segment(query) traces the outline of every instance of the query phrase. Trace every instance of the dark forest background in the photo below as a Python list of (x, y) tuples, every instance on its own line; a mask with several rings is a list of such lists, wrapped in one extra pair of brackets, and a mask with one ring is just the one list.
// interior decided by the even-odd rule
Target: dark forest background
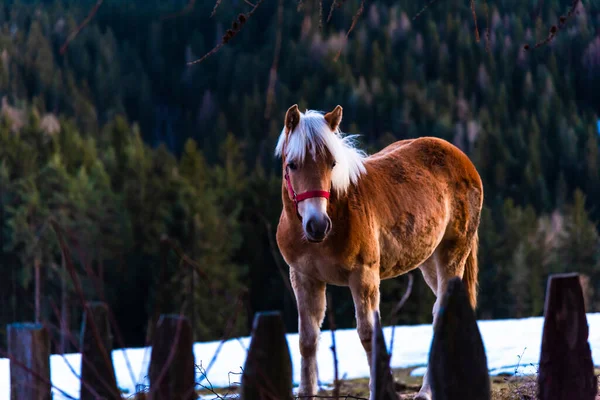
[[(115, 315), (127, 346), (142, 346), (154, 310), (194, 315), (195, 340), (215, 340), (225, 334), (248, 335), (254, 311), (282, 309), (289, 332), (297, 329), (295, 304), (285, 284), (287, 269), (273, 241), (281, 206), (281, 164), (272, 154), (288, 107), (297, 102), (304, 109), (332, 110), (338, 103), (344, 107), (343, 131), (361, 134), (362, 145), (371, 153), (396, 140), (431, 135), (451, 141), (472, 157), (484, 181), (485, 207), (481, 225), (479, 318), (503, 318), (542, 315), (546, 277), (554, 272), (577, 271), (584, 274), (588, 311), (600, 310), (600, 172), (598, 118), (600, 107), (600, 1), (584, 1), (550, 44), (526, 52), (522, 45), (544, 39), (572, 3), (553, 0), (488, 0), (475, 3), (481, 40), (477, 43), (472, 12), (466, 1), (438, 1), (414, 21), (424, 3), (411, 0), (369, 0), (347, 42), (344, 37), (361, 2), (347, 0), (320, 29), (318, 1), (282, 1), (282, 24), (278, 24), (278, 0), (265, 0), (230, 43), (203, 63), (186, 66), (216, 46), (237, 15), (252, 8), (242, 0), (223, 0), (211, 19), (214, 1), (198, 1), (190, 11), (174, 16), (188, 1), (105, 0), (95, 16), (61, 55), (60, 48), (95, 3), (90, 1), (2, 1), (0, 8), (0, 344), (6, 322), (35, 320), (47, 321), (78, 334), (82, 309), (48, 218), (53, 217), (64, 229), (88, 300), (107, 299)], [(413, 292), (398, 318), (401, 324), (430, 323), (433, 296), (416, 270)], [(336, 322), (339, 327), (355, 327), (353, 304), (347, 288), (332, 288)], [(382, 317), (389, 324), (390, 311), (406, 290), (408, 279), (404, 277), (382, 283)], [(163, 264), (160, 239), (166, 234), (203, 268), (194, 272), (171, 251)], [(270, 71), (277, 58), (277, 78), (270, 107), (267, 100)], [(325, 18), (331, 1), (323, 1)], [(279, 29), (281, 50), (275, 51)]]

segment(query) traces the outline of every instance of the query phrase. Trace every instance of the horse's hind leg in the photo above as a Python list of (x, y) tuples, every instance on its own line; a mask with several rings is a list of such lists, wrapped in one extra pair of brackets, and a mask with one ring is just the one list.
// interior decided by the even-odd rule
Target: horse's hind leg
[(326, 287), (325, 283), (314, 279), (298, 272), (290, 267), (290, 278), (297, 302), (299, 318), (299, 344), (301, 356), (301, 377), (299, 391), (299, 395), (308, 396), (313, 396), (317, 394), (317, 369), (316, 354), (321, 324), (324, 318), (326, 303)]
[[(436, 300), (433, 307), (433, 329), (437, 324), (439, 305), (446, 290), (449, 282), (451, 278), (456, 277), (462, 278), (465, 270), (465, 265), (468, 257), (471, 251), (471, 239), (463, 238), (459, 240), (455, 239), (442, 241), (432, 256), (420, 268), (426, 281), (436, 296)], [(431, 389), (428, 371), (425, 372), (422, 386), (415, 400), (431, 400)]]

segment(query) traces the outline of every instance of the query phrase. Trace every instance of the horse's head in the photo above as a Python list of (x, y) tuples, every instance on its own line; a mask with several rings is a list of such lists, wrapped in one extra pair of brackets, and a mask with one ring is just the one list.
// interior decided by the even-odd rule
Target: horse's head
[(283, 160), (283, 174), (288, 197), (294, 204), (296, 213), (302, 224), (306, 239), (312, 242), (322, 242), (332, 229), (332, 222), (327, 213), (330, 190), (345, 191), (351, 182), (356, 180), (364, 168), (362, 161), (363, 153), (353, 147), (349, 137), (342, 138), (338, 128), (342, 118), (342, 107), (338, 106), (331, 112), (324, 114), (310, 110), (303, 114), (299, 112), (298, 105), (288, 108), (285, 118), (285, 125), (276, 150)]

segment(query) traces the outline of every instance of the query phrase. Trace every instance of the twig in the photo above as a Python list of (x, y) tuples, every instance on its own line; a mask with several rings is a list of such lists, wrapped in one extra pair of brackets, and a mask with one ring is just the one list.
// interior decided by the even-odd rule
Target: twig
[(0, 350), (0, 357), (9, 359), (11, 364), (18, 366), (27, 372), (32, 375), (37, 379), (49, 385), (53, 388), (60, 392), (63, 396), (71, 400), (77, 400), (76, 398), (70, 395), (63, 390), (52, 384), (51, 380), (47, 379), (40, 374), (23, 363), (15, 358), (7, 352)]
[(437, 0), (431, 0), (413, 17), (413, 21), (420, 17), (428, 8), (434, 4)]
[(480, 40), (480, 36), (478, 28), (476, 11), (475, 8), (475, 0), (471, 0), (471, 9), (475, 26), (476, 43), (477, 42), (478, 44)]
[(319, 4), (318, 2), (319, 8), (319, 30), (322, 31), (323, 25), (323, 0), (319, 0)]
[(399, 312), (406, 302), (411, 294), (414, 280), (414, 277), (412, 273), (408, 273), (408, 278), (409, 280), (406, 291), (401, 299), (395, 307), (392, 312), (391, 318), (390, 318), (392, 326), (392, 333), (390, 343), (390, 352), (389, 350), (390, 357), (390, 361), (392, 355), (394, 342), (395, 330), (397, 319), (398, 312)]
[[(555, 38), (559, 31), (563, 29), (567, 23), (569, 19), (571, 19), (576, 12), (576, 10), (581, 0), (572, 0), (572, 5), (566, 16), (562, 15), (559, 19), (558, 25), (552, 25), (549, 31), (549, 35), (544, 39), (535, 43), (534, 48), (536, 49), (549, 43)], [(530, 50), (530, 45), (526, 43), (523, 47), (525, 51)]]
[[(183, 252), (179, 245), (172, 240), (168, 236), (164, 235), (160, 238), (161, 242), (161, 246), (164, 245), (170, 247), (177, 255), (184, 264), (190, 267), (195, 268), (196, 272), (204, 278), (207, 285), (212, 295), (216, 295), (217, 291), (214, 285), (206, 273), (198, 263)], [(241, 291), (244, 293), (247, 292), (247, 288), (242, 287)], [(220, 311), (218, 311), (221, 316), (224, 317), (224, 314)], [(163, 266), (166, 261), (167, 259), (163, 258)], [(166, 257), (167, 253), (163, 253), (163, 257)], [(238, 294), (237, 297), (238, 297), (242, 294)]]
[[(351, 33), (355, 26), (358, 20), (364, 11), (364, 6), (365, 0), (361, 0), (361, 3), (359, 8), (357, 12), (354, 16), (350, 27), (345, 37), (347, 42), (350, 33)], [(343, 47), (341, 47), (336, 56), (334, 59), (334, 62), (338, 60), (341, 54)]]
[(489, 11), (489, 7), (487, 3), (487, 1), (485, 1), (484, 6), (485, 6), (486, 16), (486, 52), (488, 52), (489, 54), (490, 48), (490, 26)]
[(261, 215), (261, 219), (262, 218), (267, 230), (267, 234), (269, 242), (270, 248), (271, 253), (285, 286), (294, 302), (296, 301), (295, 295), (290, 283), (289, 279), (286, 274), (285, 269), (281, 264), (279, 256), (276, 250), (276, 246), (273, 239), (272, 230), (272, 225), (265, 217)]
[[(82, 380), (80, 375), (76, 373), (76, 372), (66, 357), (64, 353), (61, 353), (61, 357), (62, 357), (65, 363), (73, 374), (91, 393), (93, 396), (100, 397), (96, 390), (90, 385), (86, 381)], [(84, 359), (82, 354), (82, 362), (86, 361), (86, 365), (90, 366), (92, 370), (96, 375), (99, 379), (100, 383), (106, 388), (110, 390), (111, 386), (106, 382), (98, 372), (94, 365), (87, 359)], [(51, 299), (51, 304), (54, 313), (57, 318), (59, 318), (60, 314), (54, 300)], [(75, 345), (74, 340), (71, 333), (67, 329), (67, 333), (71, 342), (71, 343)], [(52, 324), (48, 323), (44, 323), (45, 326), (53, 326)], [(79, 353), (83, 353), (81, 349), (78, 349)], [(53, 338), (52, 340), (56, 346), (56, 342)], [(61, 333), (65, 334), (64, 333), (61, 329)]]
[(329, 23), (332, 17), (334, 10), (335, 9), (339, 8), (344, 4), (346, 0), (334, 0), (330, 8), (329, 14), (327, 19), (327, 23)]
[[(228, 321), (225, 333), (206, 369), (204, 370), (205, 372), (204, 376), (206, 376), (215, 362), (224, 344), (230, 337), (240, 312), (241, 306), (243, 303), (244, 292), (238, 296), (238, 300), (235, 311), (230, 320)], [(201, 377), (200, 382), (203, 380)]]
[[(87, 304), (76, 272), (73, 265), (70, 250), (66, 245), (64, 238), (63, 232), (66, 232), (72, 240), (74, 240), (76, 248), (78, 249), (81, 259), (85, 259), (86, 258), (82, 248), (77, 243), (75, 235), (63, 228), (51, 217), (50, 222), (59, 240), (59, 245), (66, 265), (81, 301), (85, 311), (89, 313), (89, 308)], [(117, 341), (124, 358), (132, 382), (135, 386), (136, 383), (130, 361), (125, 350), (125, 343), (121, 332), (119, 328), (115, 317), (109, 306), (108, 312), (110, 323), (115, 332)], [(95, 324), (95, 322), (92, 318), (91, 322), (91, 327), (94, 334), (95, 340), (100, 340), (99, 333)], [(105, 355), (105, 363), (108, 357), (110, 359), (110, 355)], [(102, 301), (108, 303), (104, 297), (102, 297)]]
[(273, 61), (270, 71), (269, 80), (269, 84), (267, 90), (266, 100), (265, 119), (269, 119), (271, 114), (272, 106), (275, 96), (275, 87), (277, 79), (278, 64), (279, 60), (282, 38), (283, 12), (283, 0), (279, 0), (278, 7), (278, 17), (275, 48), (274, 52)]
[(336, 347), (335, 334), (336, 327), (334, 318), (333, 305), (332, 299), (330, 293), (327, 293), (327, 307), (328, 317), (331, 334), (332, 346), (330, 348), (333, 354), (334, 368), (334, 384), (333, 395), (335, 399), (339, 399), (340, 387), (340, 382), (338, 376), (338, 363)]
[(103, 2), (103, 0), (98, 0), (96, 4), (92, 9), (88, 15), (80, 25), (70, 34), (65, 42), (60, 49), (60, 55), (64, 55), (69, 44), (73, 40), (74, 40), (81, 30), (89, 23), (96, 13)]
[[(153, 399), (153, 394), (160, 386), (160, 384), (166, 376), (168, 369), (172, 362), (175, 356), (179, 342), (180, 337), (183, 324), (183, 318), (178, 318), (175, 336), (173, 344), (171, 346), (167, 359), (156, 380), (151, 386), (149, 393), (149, 397)], [(180, 315), (184, 315), (181, 310)]]
[[(50, 223), (58, 238), (60, 248), (73, 283), (75, 287), (76, 291), (80, 298), (80, 301), (87, 315), (90, 315), (91, 311), (86, 301), (82, 286), (72, 261), (69, 248), (67, 246), (64, 237), (62, 233), (62, 229), (58, 223), (54, 218), (50, 218)], [(93, 318), (90, 318), (90, 326), (93, 336), (97, 343), (101, 344), (102, 340), (100, 336), (98, 328)], [(113, 363), (107, 351), (106, 350), (103, 354), (104, 362), (108, 365)], [(127, 363), (132, 381), (135, 385), (135, 378), (128, 361)]]
[(233, 22), (232, 29), (228, 29), (224, 35), (221, 42), (214, 47), (214, 48), (199, 59), (187, 63), (188, 66), (203, 62), (206, 59), (217, 52), (226, 44), (240, 31), (243, 26), (247, 21), (254, 13), (262, 3), (265, 0), (259, 0), (254, 6), (251, 11), (246, 14), (240, 14), (237, 20)]
[[(196, 367), (200, 373), (208, 383), (209, 386), (204, 385), (200, 383), (196, 383), (196, 385), (200, 386), (204, 389), (210, 392), (214, 395), (215, 395), (217, 399), (226, 399), (227, 397), (230, 393), (229, 392), (224, 395), (224, 397), (220, 395), (215, 391), (213, 386), (207, 376), (207, 371), (203, 369), (201, 363), (200, 365), (196, 365)], [(189, 397), (189, 393), (186, 393), (184, 397), (185, 398)]]
[(210, 15), (211, 19), (216, 13), (217, 9), (221, 3), (223, 1), (221, 0), (217, 0), (212, 11)]

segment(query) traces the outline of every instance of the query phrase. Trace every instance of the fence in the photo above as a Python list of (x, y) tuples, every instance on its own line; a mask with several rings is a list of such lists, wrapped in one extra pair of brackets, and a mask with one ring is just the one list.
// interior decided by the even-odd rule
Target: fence
[[(556, 274), (549, 278), (547, 289), (538, 382), (538, 397), (542, 400), (592, 400), (596, 397), (597, 385), (588, 339), (588, 328), (579, 276), (575, 274)], [(484, 348), (473, 310), (470, 306), (461, 279), (455, 278), (450, 283), (441, 303), (438, 323), (435, 329), (429, 356), (429, 373), (434, 400), (479, 400), (490, 399), (490, 382)], [(281, 315), (277, 312), (259, 313), (255, 316), (251, 341), (242, 375), (240, 397), (246, 400), (275, 400), (292, 399), (292, 366)], [(150, 399), (196, 399), (195, 367), (192, 346), (191, 326), (186, 317), (178, 315), (161, 315), (153, 335), (149, 372), (150, 388), (144, 396)], [(40, 324), (10, 324), (8, 328), (8, 347), (11, 375), (11, 400), (45, 400), (51, 398), (50, 370), (49, 365), (50, 349), (48, 331)], [(88, 302), (82, 330), (81, 399), (120, 399), (111, 358), (112, 340), (108, 324), (106, 304)], [(398, 400), (389, 363), (390, 358), (384, 341), (377, 311), (372, 339), (373, 353), (371, 369), (371, 400)]]

